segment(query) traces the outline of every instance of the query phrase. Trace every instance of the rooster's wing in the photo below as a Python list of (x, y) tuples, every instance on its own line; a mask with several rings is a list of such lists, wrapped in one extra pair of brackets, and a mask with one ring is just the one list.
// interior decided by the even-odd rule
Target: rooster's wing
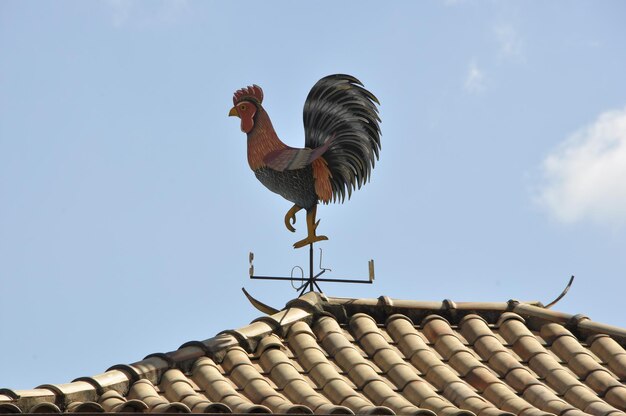
[(329, 140), (321, 146), (314, 149), (307, 148), (301, 149), (288, 147), (288, 148), (276, 150), (269, 153), (262, 159), (265, 165), (275, 170), (280, 171), (301, 169), (313, 163), (313, 161), (317, 159), (324, 154), (333, 141)]

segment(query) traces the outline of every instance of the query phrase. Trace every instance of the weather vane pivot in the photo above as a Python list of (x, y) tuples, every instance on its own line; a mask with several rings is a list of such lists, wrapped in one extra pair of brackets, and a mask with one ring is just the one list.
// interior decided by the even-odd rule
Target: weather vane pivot
[(349, 75), (338, 74), (324, 77), (315, 84), (309, 93), (304, 105), (305, 148), (289, 147), (279, 139), (262, 104), (264, 96), (262, 89), (256, 85), (237, 90), (233, 97), (233, 106), (228, 115), (241, 118), (241, 129), (247, 136), (247, 151), (248, 163), (258, 180), (266, 187), (294, 204), (285, 215), (284, 222), (288, 230), (295, 232), (296, 212), (306, 209), (307, 237), (294, 243), (294, 248), (300, 248), (329, 238), (315, 233), (320, 222), (316, 218), (318, 203), (342, 202), (351, 196), (352, 191), (359, 188), (368, 181), (381, 147), (378, 111), (376, 106), (379, 102), (374, 95), (364, 88), (362, 82)]

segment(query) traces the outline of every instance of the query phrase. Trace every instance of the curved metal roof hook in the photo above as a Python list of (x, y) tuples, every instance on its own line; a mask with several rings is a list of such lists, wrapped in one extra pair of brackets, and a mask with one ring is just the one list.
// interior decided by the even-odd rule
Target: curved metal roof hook
[(548, 309), (550, 308), (560, 301), (568, 292), (573, 283), (575, 277), (572, 275), (567, 285), (560, 295), (555, 299), (544, 307), (544, 308)]

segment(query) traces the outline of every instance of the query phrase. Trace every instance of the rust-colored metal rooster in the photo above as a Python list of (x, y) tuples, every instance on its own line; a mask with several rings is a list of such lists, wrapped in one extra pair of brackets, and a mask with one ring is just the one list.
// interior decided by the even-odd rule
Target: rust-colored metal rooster
[(302, 209), (307, 211), (307, 237), (295, 243), (293, 248), (299, 248), (329, 238), (315, 233), (319, 222), (316, 218), (317, 203), (341, 202), (350, 197), (353, 190), (360, 187), (368, 180), (380, 150), (380, 129), (376, 97), (364, 88), (360, 81), (349, 75), (336, 74), (324, 77), (315, 84), (309, 93), (304, 106), (305, 149), (289, 147), (278, 138), (267, 113), (262, 106), (263, 92), (259, 86), (255, 85), (235, 91), (233, 99), (234, 106), (228, 115), (241, 118), (241, 130), (247, 134), (247, 154), (249, 166), (264, 186), (295, 204), (285, 215), (284, 223), (290, 231), (295, 232), (296, 213)]

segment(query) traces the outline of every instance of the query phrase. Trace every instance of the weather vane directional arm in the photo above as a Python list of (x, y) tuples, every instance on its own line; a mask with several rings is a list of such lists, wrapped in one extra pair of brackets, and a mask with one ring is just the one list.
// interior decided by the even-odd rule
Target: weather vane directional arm
[(290, 277), (278, 276), (258, 276), (254, 275), (254, 252), (249, 252), (249, 275), (250, 279), (267, 280), (274, 280), (289, 281), (293, 283), (299, 280), (301, 284), (298, 287), (294, 286), (295, 290), (300, 290), (299, 296), (309, 291), (314, 291), (314, 287), (321, 293), (322, 291), (317, 282), (347, 283), (366, 284), (372, 284), (375, 278), (374, 265), (374, 259), (368, 260), (368, 265), (369, 275), (368, 279), (332, 278), (320, 278), (324, 273), (332, 269), (322, 267), (322, 259), (323, 253), (320, 247), (319, 267), (320, 271), (314, 275), (314, 255), (313, 244), (309, 244), (309, 275), (306, 279), (303, 274), (298, 278), (293, 276), (293, 271), (297, 268), (302, 270), (299, 266), (295, 266), (292, 270), (292, 274)]

